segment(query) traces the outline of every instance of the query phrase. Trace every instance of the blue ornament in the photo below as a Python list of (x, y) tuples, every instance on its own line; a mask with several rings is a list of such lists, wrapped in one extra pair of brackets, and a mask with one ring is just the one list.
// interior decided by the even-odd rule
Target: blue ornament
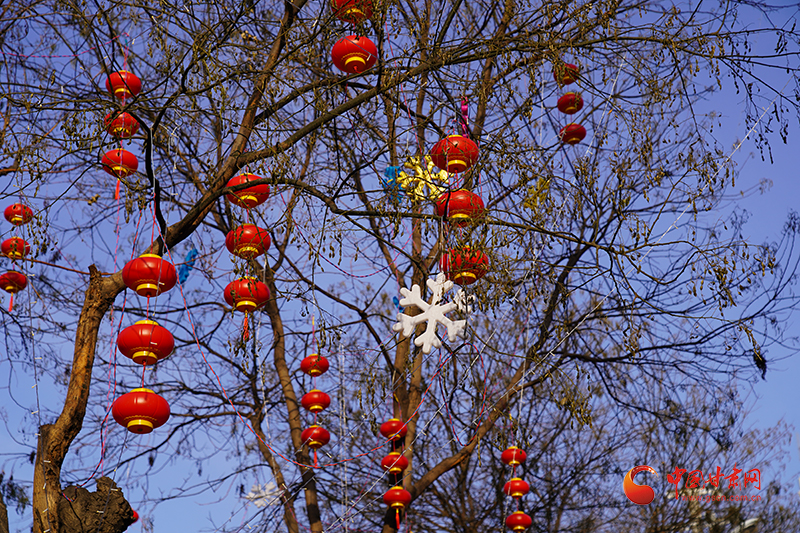
[(393, 201), (397, 201), (400, 196), (405, 196), (405, 191), (397, 181), (398, 176), (404, 167), (401, 166), (388, 166), (384, 171), (384, 176), (380, 178), (380, 180), (382, 187)]
[(194, 266), (197, 257), (199, 253), (196, 248), (193, 247), (189, 252), (185, 258), (184, 262), (179, 268), (178, 277), (180, 284), (184, 284), (188, 278)]

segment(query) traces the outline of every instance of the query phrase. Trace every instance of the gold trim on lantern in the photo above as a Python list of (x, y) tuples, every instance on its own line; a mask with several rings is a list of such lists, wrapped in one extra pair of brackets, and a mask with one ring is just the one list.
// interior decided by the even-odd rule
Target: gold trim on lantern
[[(158, 359), (155, 353), (149, 350), (142, 350), (134, 353), (131, 358), (135, 363), (139, 364), (148, 365), (156, 363)], [(144, 362), (141, 360), (144, 359)]]

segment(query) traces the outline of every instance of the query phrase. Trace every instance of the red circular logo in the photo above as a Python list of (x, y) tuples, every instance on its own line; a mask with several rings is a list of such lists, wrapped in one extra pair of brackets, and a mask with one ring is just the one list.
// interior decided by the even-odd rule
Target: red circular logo
[(623, 483), (623, 489), (627, 497), (634, 503), (640, 505), (646, 505), (650, 503), (654, 500), (655, 494), (654, 490), (648, 485), (639, 485), (634, 482), (634, 477), (639, 473), (645, 471), (653, 474), (658, 475), (656, 471), (652, 467), (645, 465), (641, 465), (633, 468), (625, 475)]

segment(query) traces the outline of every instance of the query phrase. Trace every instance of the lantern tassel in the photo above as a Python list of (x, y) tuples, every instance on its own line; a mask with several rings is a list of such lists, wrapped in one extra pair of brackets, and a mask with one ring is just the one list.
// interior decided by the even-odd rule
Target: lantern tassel
[(396, 519), (397, 531), (401, 530), (400, 529), (400, 508), (396, 509)]
[(245, 313), (243, 323), (243, 332), (242, 337), (243, 341), (247, 341), (249, 338), (249, 324), (248, 317), (249, 313)]
[(317, 467), (318, 465), (318, 460), (317, 451), (315, 448), (314, 453), (314, 467)]
[(119, 200), (120, 198), (120, 184), (121, 182), (118, 178), (117, 180), (115, 190), (114, 198), (115, 200)]
[(10, 301), (9, 306), (8, 312), (11, 313), (13, 308), (14, 300), (14, 293), (11, 293)]

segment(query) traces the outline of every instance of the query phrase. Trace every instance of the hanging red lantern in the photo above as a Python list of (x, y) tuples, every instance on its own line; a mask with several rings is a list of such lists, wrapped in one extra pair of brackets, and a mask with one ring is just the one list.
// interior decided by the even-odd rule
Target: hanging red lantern
[(112, 414), (116, 422), (135, 434), (146, 434), (166, 423), (170, 416), (170, 408), (168, 402), (163, 398), (149, 389), (143, 388), (137, 388), (128, 393), (121, 396), (113, 403)]
[(404, 438), (407, 433), (407, 426), (400, 419), (392, 418), (380, 425), (380, 433), (386, 438), (390, 440), (398, 440)]
[(18, 226), (26, 224), (32, 220), (33, 214), (31, 208), (21, 203), (16, 203), (7, 207), (4, 211), (4, 215), (5, 219), (14, 225)]
[(116, 114), (110, 113), (105, 116), (104, 123), (108, 134), (119, 139), (128, 139), (137, 133), (139, 127), (139, 123), (131, 115), (126, 112)]
[(452, 249), (448, 252), (443, 253), (440, 264), (442, 270), (450, 280), (459, 285), (469, 285), (475, 282), (484, 276), (488, 270), (489, 260), (485, 253), (479, 250), (468, 247), (464, 247), (459, 249)]
[(515, 498), (520, 498), (524, 496), (528, 493), (530, 489), (529, 484), (520, 478), (513, 478), (504, 485), (503, 492), (508, 496)]
[(251, 312), (261, 307), (269, 300), (270, 292), (266, 284), (252, 277), (244, 277), (233, 281), (227, 285), (224, 291), (224, 297), (226, 302), (237, 311), (241, 311), (246, 313)]
[(259, 256), (263, 254), (270, 248), (271, 240), (267, 230), (258, 227), (252, 224), (243, 224), (227, 234), (225, 243), (227, 248), (230, 252), (238, 257), (245, 259), (251, 259)]
[(351, 35), (341, 39), (334, 44), (332, 51), (332, 57), (334, 65), (340, 70), (349, 74), (356, 74), (362, 72), (374, 66), (377, 60), (377, 49), (374, 43), (368, 38)]
[(117, 345), (121, 353), (138, 364), (151, 365), (169, 356), (174, 349), (174, 338), (168, 330), (152, 320), (141, 320), (121, 331), (117, 340)]
[[(263, 203), (269, 198), (270, 192), (270, 186), (266, 183), (261, 183), (226, 194), (226, 199), (235, 205), (248, 209), (255, 207)], [(263, 180), (262, 176), (246, 173), (233, 177), (226, 185), (226, 187), (232, 187), (248, 183), (254, 181)]]
[(576, 113), (582, 109), (584, 102), (580, 94), (575, 92), (568, 92), (560, 97), (557, 102), (557, 108), (563, 113), (571, 115)]
[(572, 145), (575, 145), (584, 139), (587, 133), (585, 129), (582, 125), (571, 123), (562, 128), (559, 133), (559, 137), (562, 142)]
[(372, 0), (333, 0), (333, 7), (334, 15), (340, 20), (353, 24), (357, 24), (371, 17), (373, 12)]
[(430, 154), (433, 162), (437, 167), (450, 173), (460, 173), (464, 172), (473, 166), (478, 159), (479, 155), (479, 150), (477, 144), (469, 138), (459, 135), (450, 135), (436, 143), (431, 150)]
[(555, 66), (553, 72), (554, 80), (563, 86), (571, 84), (577, 80), (579, 76), (579, 69), (575, 64), (564, 63)]
[(327, 394), (319, 390), (315, 389), (305, 394), (301, 399), (301, 405), (307, 410), (314, 413), (320, 412), (330, 406), (331, 400)]
[(310, 376), (315, 377), (323, 374), (329, 369), (329, 363), (326, 357), (317, 354), (311, 354), (303, 359), (301, 362), (301, 371)]
[(313, 425), (301, 432), (301, 440), (311, 449), (316, 450), (327, 444), (330, 440), (330, 433), (325, 429), (317, 425)]
[(502, 462), (506, 464), (514, 467), (519, 465), (526, 460), (527, 454), (521, 449), (515, 446), (512, 446), (507, 449), (501, 454), (501, 458)]
[(397, 474), (401, 473), (407, 469), (409, 465), (408, 459), (399, 452), (395, 452), (393, 451), (384, 457), (380, 463), (382, 468), (390, 474)]
[(531, 517), (521, 511), (516, 511), (507, 517), (505, 522), (507, 527), (518, 533), (524, 531), (532, 525), (532, 521)]
[(27, 277), (23, 274), (17, 271), (8, 271), (0, 276), (0, 288), (6, 292), (10, 293), (11, 296), (8, 309), (9, 313), (12, 311), (14, 302), (14, 294), (24, 289), (27, 285)]
[(133, 510), (133, 523), (136, 523), (139, 519), (139, 515), (137, 511), (135, 510)]
[(122, 100), (139, 94), (142, 87), (140, 79), (132, 73), (125, 70), (110, 73), (106, 81), (106, 88), (112, 95)]
[(104, 171), (117, 178), (125, 178), (135, 173), (138, 169), (138, 160), (133, 154), (126, 150), (122, 149), (117, 149), (106, 152), (101, 160), (101, 164)]
[(476, 194), (468, 190), (461, 189), (443, 194), (437, 201), (436, 206), (437, 215), (441, 217), (447, 217), (450, 222), (458, 226), (464, 226), (485, 216), (486, 211), (482, 199)]
[(12, 237), (2, 242), (0, 246), (0, 252), (5, 256), (11, 259), (21, 259), (30, 253), (30, 245), (26, 241), (19, 237)]
[(154, 254), (145, 254), (125, 264), (122, 273), (123, 280), (128, 288), (132, 289), (139, 295), (145, 297), (154, 297), (173, 288), (177, 282), (177, 275), (174, 266), (169, 262)]
[(400, 486), (396, 486), (391, 488), (383, 495), (383, 502), (391, 508), (402, 510), (411, 504), (411, 494)]

